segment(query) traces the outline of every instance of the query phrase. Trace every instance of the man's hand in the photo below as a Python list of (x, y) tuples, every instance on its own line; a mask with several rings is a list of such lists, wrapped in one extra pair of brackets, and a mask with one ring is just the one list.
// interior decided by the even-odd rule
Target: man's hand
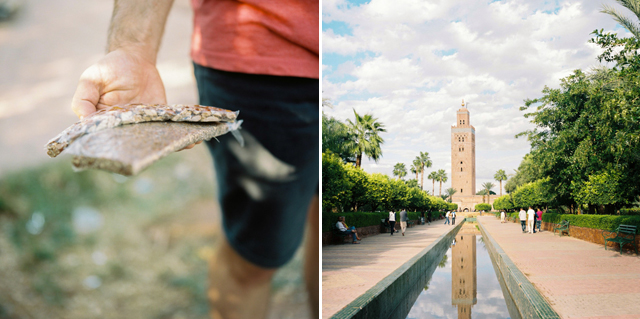
[(155, 64), (147, 60), (133, 50), (117, 49), (107, 54), (99, 61), (90, 67), (82, 74), (72, 101), (72, 111), (81, 118), (86, 116), (96, 111), (110, 106), (133, 103), (158, 104), (166, 104), (166, 96), (163, 84)]

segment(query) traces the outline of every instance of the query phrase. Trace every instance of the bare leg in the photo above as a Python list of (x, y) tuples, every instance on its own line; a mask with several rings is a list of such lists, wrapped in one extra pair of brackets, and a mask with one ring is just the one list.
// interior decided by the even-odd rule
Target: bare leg
[(305, 252), (306, 256), (305, 265), (305, 278), (312, 314), (312, 318), (319, 318), (319, 234), (319, 224), (318, 220), (319, 216), (319, 201), (318, 196), (314, 196), (309, 207), (308, 218), (308, 228)]
[(276, 270), (263, 268), (252, 264), (236, 253), (223, 236), (214, 256), (210, 262), (208, 298), (211, 306), (210, 316), (214, 319), (223, 319), (263, 318), (266, 316), (271, 288), (271, 279)]

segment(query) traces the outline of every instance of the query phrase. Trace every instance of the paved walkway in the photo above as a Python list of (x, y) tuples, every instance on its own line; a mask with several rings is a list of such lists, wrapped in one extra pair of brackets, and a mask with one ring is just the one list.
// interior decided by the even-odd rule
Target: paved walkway
[(623, 254), (609, 250), (605, 251), (604, 246), (565, 236), (560, 237), (548, 231), (534, 234), (523, 234), (519, 223), (500, 223), (499, 219), (489, 216), (485, 216), (478, 219), (511, 259), (549, 302), (562, 318), (598, 318), (635, 319), (640, 318), (640, 259), (637, 255)]
[(418, 225), (407, 229), (404, 238), (399, 232), (393, 235), (387, 234), (382, 234), (365, 238), (358, 245), (350, 244), (325, 246), (322, 250), (322, 318), (328, 318), (346, 306), (433, 242), (453, 226), (444, 224), (444, 219), (428, 225)]

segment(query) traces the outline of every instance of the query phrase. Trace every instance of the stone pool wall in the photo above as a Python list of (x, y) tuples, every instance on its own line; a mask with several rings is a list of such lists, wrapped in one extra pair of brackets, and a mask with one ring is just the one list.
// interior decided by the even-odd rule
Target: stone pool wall
[(331, 317), (336, 319), (351, 318), (391, 318), (394, 314), (407, 313), (416, 300), (409, 295), (416, 292), (420, 294), (421, 289), (415, 289), (416, 286), (425, 285), (419, 280), (428, 280), (431, 276), (457, 233), (465, 222), (462, 221), (423, 250), (359, 297)]
[(560, 317), (520, 270), (516, 266), (513, 262), (486, 230), (480, 222), (478, 222), (484, 241), (490, 255), (500, 281), (506, 286), (507, 291), (510, 295), (521, 318), (542, 319), (559, 319)]

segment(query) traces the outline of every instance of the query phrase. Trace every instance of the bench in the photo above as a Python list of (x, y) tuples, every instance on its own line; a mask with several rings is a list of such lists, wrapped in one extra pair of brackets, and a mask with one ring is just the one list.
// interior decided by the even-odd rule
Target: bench
[(351, 234), (349, 233), (344, 233), (340, 231), (340, 230), (335, 223), (333, 223), (331, 229), (332, 233), (336, 236), (339, 236), (341, 240), (340, 241), (343, 245), (344, 243), (344, 238), (347, 237), (351, 238)]
[(554, 236), (556, 231), (559, 231), (559, 235), (562, 236), (562, 233), (566, 231), (568, 236), (570, 236), (569, 228), (570, 224), (571, 223), (567, 220), (564, 220), (554, 228)]
[(391, 227), (387, 220), (385, 219), (381, 219), (381, 226), (383, 226), (385, 228), (386, 232), (390, 232), (391, 231)]
[[(627, 225), (622, 225), (621, 223), (615, 232), (607, 231), (602, 232), (605, 242), (605, 250), (607, 250), (607, 242), (609, 241), (618, 243), (620, 246), (620, 254), (622, 251), (622, 246), (626, 244), (632, 244), (632, 248), (635, 242), (635, 238), (637, 230), (637, 226)], [(634, 251), (638, 254), (637, 244)], [(616, 235), (613, 237), (607, 237), (612, 235)], [(605, 233), (610, 233), (606, 235)]]

